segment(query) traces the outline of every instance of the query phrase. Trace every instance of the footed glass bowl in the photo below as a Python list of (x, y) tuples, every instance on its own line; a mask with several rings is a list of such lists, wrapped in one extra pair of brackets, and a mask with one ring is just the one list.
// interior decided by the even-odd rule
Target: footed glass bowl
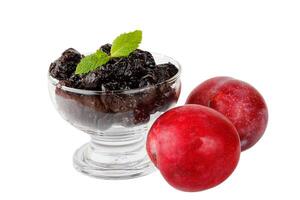
[(77, 128), (89, 134), (91, 138), (89, 142), (78, 149), (74, 154), (73, 158), (74, 166), (78, 171), (91, 176), (106, 179), (123, 179), (132, 178), (148, 174), (154, 170), (154, 168), (146, 153), (145, 142), (148, 130), (156, 118), (161, 114), (175, 105), (179, 97), (181, 88), (180, 77), (181, 69), (179, 63), (169, 57), (158, 54), (153, 54), (155, 60), (157, 64), (167, 63), (169, 62), (175, 65), (178, 69), (178, 73), (168, 80), (158, 84), (137, 89), (116, 91), (96, 91), (77, 89), (59, 85), (59, 81), (48, 75), (50, 96), (55, 107), (64, 119)]

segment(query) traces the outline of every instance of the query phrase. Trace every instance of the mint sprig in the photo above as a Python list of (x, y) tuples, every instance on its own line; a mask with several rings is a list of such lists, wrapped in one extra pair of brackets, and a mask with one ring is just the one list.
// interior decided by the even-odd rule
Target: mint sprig
[(84, 74), (94, 70), (98, 68), (98, 67), (103, 65), (107, 63), (109, 60), (110, 59), (108, 55), (104, 52), (100, 50), (97, 50), (96, 52), (83, 58), (77, 66), (76, 69), (75, 74)]
[(142, 39), (142, 31), (138, 30), (131, 32), (122, 34), (119, 36), (113, 41), (110, 53), (111, 53), (111, 57), (126, 57), (132, 52), (137, 49)]
[(142, 38), (142, 31), (138, 30), (132, 32), (126, 33), (120, 35), (113, 41), (110, 53), (110, 56), (108, 55), (104, 52), (100, 50), (98, 50), (94, 53), (87, 56), (83, 58), (77, 66), (76, 69), (75, 74), (84, 74), (93, 71), (107, 63), (111, 58), (122, 57), (126, 57), (135, 50), (136, 50), (141, 42)]

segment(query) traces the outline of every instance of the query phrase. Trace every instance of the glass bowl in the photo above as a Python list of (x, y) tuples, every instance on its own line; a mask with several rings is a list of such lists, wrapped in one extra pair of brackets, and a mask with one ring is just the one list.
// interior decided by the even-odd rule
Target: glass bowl
[(60, 85), (59, 81), (48, 75), (50, 96), (55, 107), (64, 119), (77, 128), (89, 134), (91, 138), (90, 142), (82, 146), (74, 153), (73, 160), (74, 166), (78, 171), (91, 176), (106, 179), (123, 179), (132, 178), (148, 174), (154, 170), (154, 168), (146, 153), (145, 142), (148, 130), (156, 118), (161, 114), (175, 105), (179, 97), (181, 88), (180, 76), (181, 68), (178, 62), (169, 57), (159, 54), (152, 53), (157, 64), (167, 63), (169, 62), (175, 65), (178, 69), (177, 74), (165, 81), (158, 84), (136, 89), (112, 91), (97, 91), (78, 89), (68, 87)]

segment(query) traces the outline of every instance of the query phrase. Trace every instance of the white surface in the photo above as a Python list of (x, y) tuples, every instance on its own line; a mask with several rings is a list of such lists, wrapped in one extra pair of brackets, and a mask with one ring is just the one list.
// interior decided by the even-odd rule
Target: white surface
[[(64, 1), (60, 0), (38, 1), (5, 0), (0, 2), (0, 62), (1, 67), (0, 84), (1, 93), (0, 104), (0, 199), (50, 199), (173, 199), (244, 199), (300, 199), (299, 189), (300, 169), (299, 159), (300, 145), (299, 115), (300, 109), (300, 74), (298, 70), (300, 66), (300, 6), (299, 1), (282, 0), (222, 1), (182, 1), (168, 0), (134, 1), (126, 0), (115, 1), (111, 0), (99, 1)], [(157, 171), (150, 175), (137, 179), (122, 181), (107, 181), (90, 178), (82, 175), (72, 168), (72, 155), (75, 150), (89, 139), (87, 135), (77, 130), (62, 120), (51, 104), (48, 94), (46, 76), (49, 64), (66, 48), (73, 47), (83, 52), (89, 52), (97, 49), (100, 45), (110, 41), (121, 32), (131, 31), (137, 28), (143, 29), (144, 37), (141, 48), (151, 51), (160, 52), (175, 58), (182, 64), (183, 70), (182, 77), (183, 87), (179, 104), (183, 104), (189, 92), (194, 86), (207, 79), (217, 75), (227, 75), (247, 81), (257, 88), (265, 98), (269, 108), (269, 125), (263, 138), (251, 149), (242, 154), (239, 165), (233, 175), (218, 187), (200, 193), (186, 193), (175, 190), (166, 183)]]

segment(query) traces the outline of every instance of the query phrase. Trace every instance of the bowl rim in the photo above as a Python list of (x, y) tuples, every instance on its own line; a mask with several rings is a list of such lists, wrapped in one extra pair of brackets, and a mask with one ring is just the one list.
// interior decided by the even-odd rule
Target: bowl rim
[(158, 86), (167, 83), (171, 83), (175, 81), (180, 77), (182, 69), (181, 68), (181, 64), (177, 61), (171, 57), (167, 56), (163, 54), (152, 52), (150, 52), (154, 58), (155, 61), (155, 57), (163, 57), (168, 59), (170, 63), (176, 66), (178, 70), (176, 74), (170, 78), (162, 82), (156, 83), (156, 84), (134, 89), (113, 90), (101, 91), (103, 90), (91, 90), (81, 89), (64, 86), (59, 84), (59, 80), (55, 78), (52, 77), (48, 71), (48, 80), (49, 84), (51, 84), (65, 91), (81, 94), (88, 95), (107, 94), (121, 94), (119, 93), (127, 94), (141, 92)]

